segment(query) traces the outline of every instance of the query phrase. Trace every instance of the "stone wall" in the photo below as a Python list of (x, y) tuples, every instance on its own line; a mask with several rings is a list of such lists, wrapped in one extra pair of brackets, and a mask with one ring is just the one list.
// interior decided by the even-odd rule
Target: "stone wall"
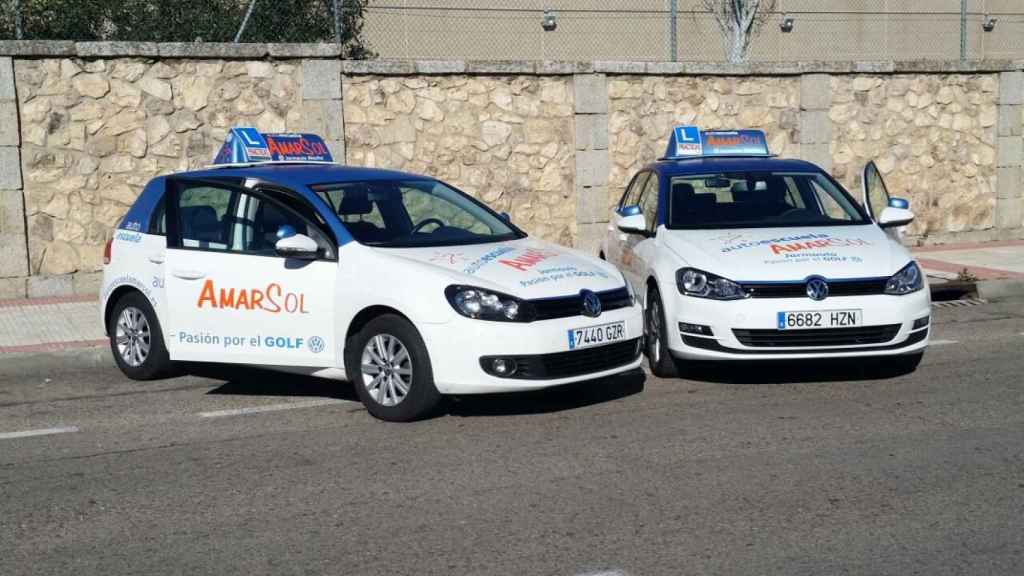
[(995, 223), (996, 189), (996, 125), (998, 117), (998, 74), (937, 74), (925, 76), (896, 75), (892, 76), (866, 75), (836, 76), (831, 79), (832, 104), (829, 113), (833, 126), (833, 175), (852, 191), (860, 193), (862, 167), (874, 159), (891, 195), (908, 198), (918, 217), (906, 231), (915, 236), (991, 229)]
[(342, 79), (348, 162), (357, 165), (392, 168), (437, 177), (484, 201), (498, 211), (509, 212), (518, 225), (543, 238), (571, 246), (576, 234), (575, 201), (573, 195), (573, 104), (570, 82), (565, 77), (456, 75), (417, 77), (346, 76)]
[(534, 235), (593, 252), (622, 189), (636, 169), (662, 155), (670, 126), (690, 122), (709, 128), (760, 128), (767, 131), (774, 153), (816, 161), (859, 195), (859, 172), (866, 161), (876, 159), (894, 195), (908, 196), (919, 218), (910, 229), (910, 242), (1024, 238), (1024, 75), (1018, 62), (803, 63), (739, 66), (703, 64), (612, 62), (341, 61), (330, 46), (0, 42), (0, 261), (0, 298), (95, 292), (104, 241), (143, 186), (151, 177), (208, 164), (230, 126), (251, 125), (266, 131), (312, 131), (323, 135), (340, 161), (434, 175), (511, 214), (516, 223)]

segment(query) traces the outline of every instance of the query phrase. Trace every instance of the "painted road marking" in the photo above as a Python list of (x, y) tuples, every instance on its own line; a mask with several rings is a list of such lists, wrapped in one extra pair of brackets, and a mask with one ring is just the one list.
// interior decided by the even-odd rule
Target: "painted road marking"
[(211, 418), (235, 416), (296, 409), (309, 408), (344, 403), (344, 400), (332, 399), (323, 399), (311, 401), (286, 403), (262, 406), (223, 410), (204, 412), (197, 414), (203, 418)]
[(957, 344), (960, 342), (953, 340), (945, 340), (940, 339), (936, 340), (930, 340), (929, 344), (932, 346), (939, 346)]
[(59, 434), (68, 433), (74, 433), (80, 431), (78, 427), (71, 426), (69, 427), (59, 427), (43, 429), (38, 429), (19, 431), (14, 432), (0, 433), (0, 440), (32, 437)]

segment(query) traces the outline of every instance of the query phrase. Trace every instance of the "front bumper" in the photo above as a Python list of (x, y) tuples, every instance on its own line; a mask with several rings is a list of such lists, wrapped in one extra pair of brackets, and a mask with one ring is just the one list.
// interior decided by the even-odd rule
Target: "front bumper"
[[(880, 295), (837, 297), (818, 302), (806, 298), (752, 299), (733, 301), (716, 301), (676, 295), (674, 318), (668, 318), (668, 338), (670, 351), (679, 358), (701, 360), (758, 360), (803, 359), (898, 355), (920, 352), (928, 345), (930, 323), (915, 328), (914, 322), (931, 314), (930, 293), (925, 289), (905, 296)], [(771, 332), (775, 331), (778, 313), (785, 311), (823, 311), (856, 309), (862, 311), (863, 326), (854, 337), (838, 328), (835, 332), (823, 331), (817, 342), (814, 334), (797, 331), (780, 331), (778, 339), (772, 342)], [(711, 327), (710, 337), (681, 332), (680, 322)], [(751, 345), (749, 334), (755, 332), (761, 335), (762, 341), (757, 345)], [(798, 335), (813, 336), (799, 339), (797, 345), (782, 338)]]
[[(443, 394), (470, 394), (532, 390), (589, 380), (625, 372), (639, 367), (642, 359), (639, 343), (643, 334), (642, 307), (638, 305), (607, 312), (596, 318), (578, 316), (522, 324), (474, 320), (459, 316), (447, 323), (418, 326), (430, 354), (436, 388)], [(602, 347), (585, 348), (569, 352), (568, 331), (575, 328), (594, 326), (620, 321), (625, 321), (625, 334), (622, 342), (632, 342), (637, 353), (617, 356), (621, 362), (604, 363), (596, 360)], [(539, 368), (527, 377), (498, 377), (483, 370), (482, 360), (494, 357), (512, 358)]]

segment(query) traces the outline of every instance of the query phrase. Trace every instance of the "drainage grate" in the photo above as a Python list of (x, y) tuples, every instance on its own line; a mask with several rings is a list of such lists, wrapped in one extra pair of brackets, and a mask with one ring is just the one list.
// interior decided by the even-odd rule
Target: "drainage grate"
[(933, 302), (932, 305), (935, 308), (956, 308), (969, 307), (981, 305), (989, 303), (986, 300), (974, 298), (975, 299), (967, 299), (953, 300)]

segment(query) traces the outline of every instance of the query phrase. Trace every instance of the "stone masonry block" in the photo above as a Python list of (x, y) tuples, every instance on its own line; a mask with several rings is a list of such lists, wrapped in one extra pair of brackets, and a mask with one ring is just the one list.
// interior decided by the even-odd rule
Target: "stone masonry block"
[(606, 224), (602, 223), (595, 223), (593, 224), (580, 224), (578, 227), (578, 233), (574, 245), (576, 249), (591, 255), (595, 256), (599, 255), (602, 237), (606, 232)]
[(1019, 197), (1021, 193), (1021, 166), (1014, 166), (1012, 167), (1001, 167), (997, 169), (996, 192), (997, 200), (1010, 199)]
[(1010, 198), (998, 200), (995, 212), (996, 228), (1001, 230), (1018, 229), (1021, 227), (1024, 216), (1024, 212), (1022, 212), (1022, 205), (1024, 202), (1021, 198)]
[(20, 137), (18, 113), (16, 102), (10, 101), (0, 101), (0, 146), (18, 146), (20, 143)]
[(1024, 71), (1000, 72), (999, 91), (999, 104), (1017, 105), (1024, 104)]
[(998, 136), (1021, 136), (1024, 131), (1024, 122), (1022, 122), (1022, 110), (1024, 106), (1018, 105), (1000, 105), (998, 108)]
[(7, 101), (13, 101), (16, 99), (14, 75), (12, 58), (8, 57), (0, 57), (0, 102)]
[(608, 98), (607, 79), (604, 74), (588, 74), (573, 76), (575, 112), (579, 114), (608, 114)]
[(28, 298), (42, 298), (68, 296), (73, 295), (73, 285), (72, 276), (70, 275), (48, 276), (32, 276), (28, 278), (27, 292)]
[(1017, 136), (1005, 136), (997, 138), (997, 167), (1006, 167), (1019, 166), (1024, 163), (1024, 138)]
[(807, 144), (830, 143), (832, 135), (832, 124), (827, 111), (821, 110), (805, 111), (800, 113), (800, 120), (801, 128), (800, 137), (801, 143)]
[(302, 102), (302, 130), (320, 135), (326, 140), (344, 140), (344, 123), (342, 114), (343, 106), (341, 100), (315, 100)]
[(26, 278), (0, 278), (0, 300), (5, 300), (24, 299), (26, 296)]
[(17, 190), (22, 188), (22, 180), (19, 148), (10, 146), (0, 146), (0, 190)]
[(800, 92), (800, 106), (802, 110), (828, 110), (831, 106), (831, 85), (830, 76), (825, 74), (808, 74), (801, 77)]
[(608, 114), (591, 114), (585, 115), (581, 114), (575, 116), (576, 142), (576, 150), (603, 150), (608, 149)]
[(341, 138), (340, 140), (325, 140), (335, 162), (344, 164), (346, 161), (346, 142)]
[(809, 144), (805, 143), (800, 146), (800, 158), (818, 165), (827, 172), (831, 172), (833, 164), (833, 159), (829, 143), (827, 142)]
[(84, 295), (99, 294), (102, 282), (102, 272), (80, 272), (72, 275), (72, 290), (75, 295)]
[(577, 151), (575, 156), (576, 166), (576, 183), (577, 187), (589, 187), (606, 186), (608, 182), (610, 161), (608, 150), (587, 150), (585, 151)]
[(302, 61), (302, 99), (307, 100), (340, 100), (342, 96), (341, 81), (341, 61), (335, 60), (306, 59)]
[(577, 223), (590, 223), (599, 222), (607, 219), (604, 213), (606, 208), (608, 192), (606, 186), (599, 186), (595, 187), (577, 187), (577, 202), (576, 219)]

